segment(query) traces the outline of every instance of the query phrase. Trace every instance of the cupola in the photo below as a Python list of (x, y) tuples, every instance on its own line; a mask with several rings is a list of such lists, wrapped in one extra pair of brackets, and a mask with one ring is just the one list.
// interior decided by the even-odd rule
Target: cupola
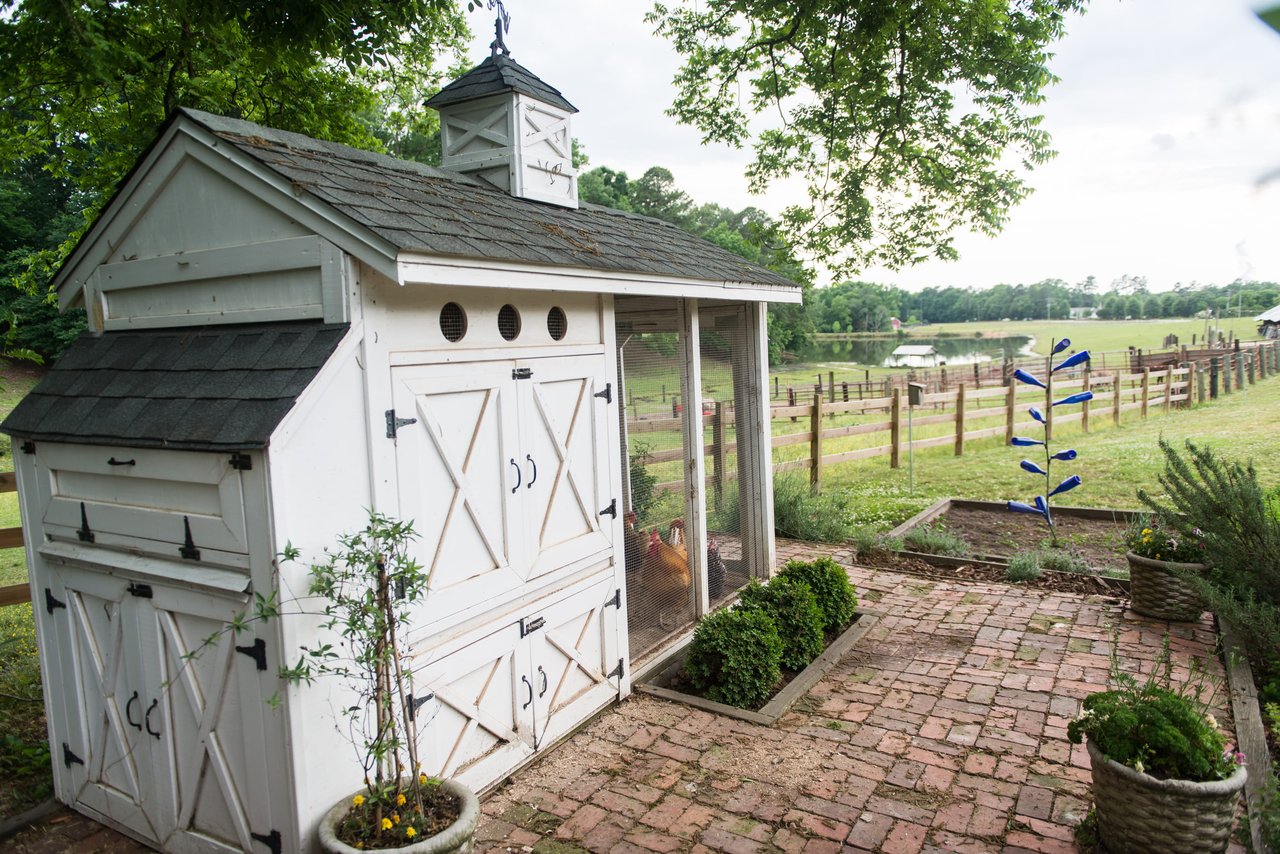
[(511, 58), (500, 37), (494, 42), (492, 55), (427, 101), (426, 105), (440, 112), (443, 168), (480, 177), (514, 196), (574, 208), (578, 206), (576, 174), (572, 164), (570, 118), (578, 110), (556, 90)]

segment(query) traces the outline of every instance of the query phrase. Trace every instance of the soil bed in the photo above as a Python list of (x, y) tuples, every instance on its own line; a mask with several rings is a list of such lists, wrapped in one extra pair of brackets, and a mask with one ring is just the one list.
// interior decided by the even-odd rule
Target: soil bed
[[(1021, 551), (1050, 545), (1048, 528), (1039, 517), (1028, 514), (960, 506), (952, 506), (936, 521), (950, 532), (965, 540), (975, 554), (1008, 558)], [(1128, 521), (1080, 517), (1061, 513), (1054, 517), (1060, 543), (1066, 551), (1081, 558), (1095, 572), (1109, 570), (1128, 573), (1123, 537)]]
[[(956, 560), (957, 566), (937, 566), (919, 557), (887, 551), (869, 553), (859, 553), (854, 560), (855, 565), (926, 577), (937, 580), (976, 583), (991, 583), (1012, 584), (1006, 577), (1004, 565)], [(1032, 582), (1019, 582), (1018, 586), (1084, 595), (1128, 596), (1122, 582), (1099, 575), (1046, 572)]]

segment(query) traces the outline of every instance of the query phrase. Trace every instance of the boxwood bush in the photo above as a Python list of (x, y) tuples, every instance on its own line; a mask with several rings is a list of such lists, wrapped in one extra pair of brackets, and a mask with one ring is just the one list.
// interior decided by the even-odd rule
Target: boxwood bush
[(829, 557), (823, 557), (811, 562), (791, 561), (786, 564), (777, 577), (806, 583), (813, 592), (824, 617), (824, 630), (830, 632), (839, 631), (849, 624), (854, 617), (857, 601), (855, 592), (844, 569)]
[(706, 616), (697, 626), (686, 656), (684, 668), (694, 687), (708, 699), (747, 709), (756, 709), (764, 703), (781, 677), (781, 663), (783, 644), (773, 619), (761, 608), (735, 607), (718, 610)]
[(825, 617), (812, 590), (807, 583), (793, 578), (776, 577), (764, 586), (754, 579), (740, 593), (740, 605), (744, 608), (759, 608), (769, 615), (775, 624), (783, 645), (781, 663), (787, 670), (802, 670), (822, 652), (824, 639), (823, 632)]

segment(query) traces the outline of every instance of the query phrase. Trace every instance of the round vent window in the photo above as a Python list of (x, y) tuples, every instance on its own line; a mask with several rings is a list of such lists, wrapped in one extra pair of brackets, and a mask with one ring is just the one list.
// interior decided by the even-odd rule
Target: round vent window
[(520, 315), (516, 308), (509, 304), (505, 304), (498, 313), (498, 330), (505, 341), (512, 341), (519, 335), (521, 327)]
[(567, 332), (567, 320), (564, 310), (558, 306), (554, 306), (549, 310), (547, 318), (547, 325), (548, 331), (552, 339), (556, 341), (562, 340), (565, 336)]
[(467, 330), (467, 321), (465, 312), (460, 305), (454, 302), (449, 302), (441, 309), (439, 322), (442, 334), (450, 342), (456, 342), (463, 338)]

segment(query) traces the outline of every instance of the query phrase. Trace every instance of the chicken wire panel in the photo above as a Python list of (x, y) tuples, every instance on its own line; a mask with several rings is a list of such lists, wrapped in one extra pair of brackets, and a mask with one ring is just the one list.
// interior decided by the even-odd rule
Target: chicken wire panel
[(708, 596), (713, 608), (725, 602), (747, 583), (750, 576), (749, 536), (745, 536), (743, 511), (752, 512), (747, 478), (739, 476), (739, 471), (752, 471), (749, 455), (754, 446), (748, 441), (740, 441), (737, 428), (739, 410), (746, 414), (749, 397), (747, 382), (750, 360), (745, 307), (741, 305), (704, 305), (699, 312), (699, 353), (702, 387), (699, 411), (703, 427), (705, 462), (705, 487), (708, 538), (706, 559)]
[(693, 577), (684, 534), (685, 515), (689, 497), (684, 472), (688, 455), (682, 425), (686, 407), (681, 393), (684, 371), (680, 305), (676, 299), (618, 298), (615, 304), (622, 428), (626, 458), (622, 461), (629, 478), (624, 496), (625, 531), (624, 559), (627, 588), (630, 655), (633, 662), (660, 648), (666, 639), (689, 628), (695, 620)]

